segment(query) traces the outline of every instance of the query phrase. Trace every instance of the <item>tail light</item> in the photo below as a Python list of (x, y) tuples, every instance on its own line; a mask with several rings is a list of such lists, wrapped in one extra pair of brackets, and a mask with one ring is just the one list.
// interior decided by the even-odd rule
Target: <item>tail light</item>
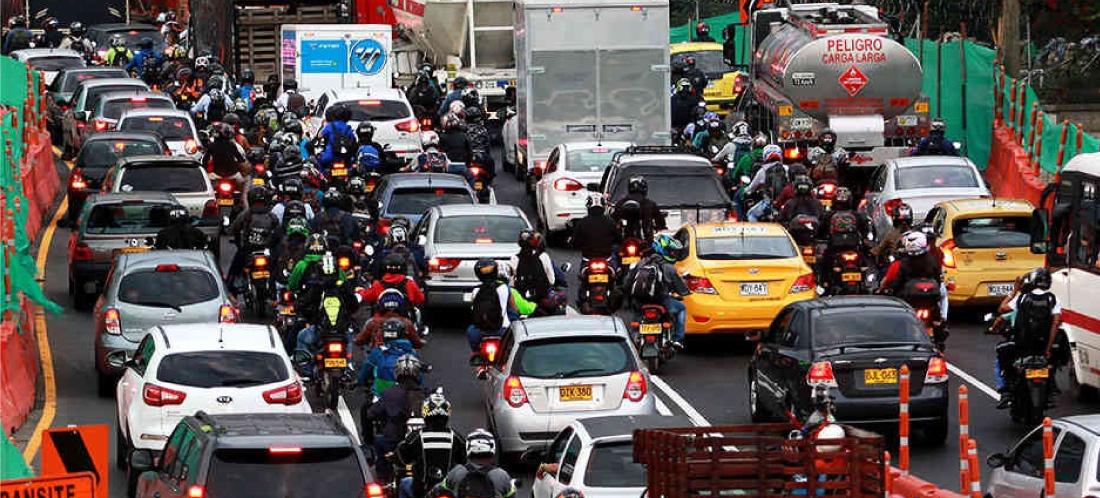
[(327, 356), (334, 357), (338, 357), (343, 356), (344, 352), (344, 347), (343, 343), (337, 342), (331, 342), (326, 345), (326, 350)]
[(823, 384), (828, 387), (837, 387), (837, 383), (833, 371), (831, 362), (826, 361), (814, 363), (810, 368), (806, 376), (808, 385), (814, 385)]
[(94, 120), (94, 130), (97, 132), (103, 132), (107, 130), (109, 125), (108, 122), (98, 119)]
[(263, 398), (266, 403), (271, 404), (295, 405), (303, 401), (303, 392), (301, 386), (297, 381), (293, 383), (271, 390), (262, 393)]
[(258, 255), (253, 258), (253, 266), (259, 268), (267, 267), (268, 263), (267, 257), (262, 255)]
[(387, 234), (392, 224), (392, 220), (388, 218), (380, 218), (378, 221), (378, 227), (379, 233), (383, 235)]
[(237, 314), (236, 309), (232, 306), (228, 304), (222, 304), (219, 310), (219, 323), (233, 323), (237, 321)]
[(932, 357), (929, 361), (925, 379), (926, 384), (940, 383), (947, 382), (948, 378), (948, 371), (945, 359), (944, 358), (936, 356), (938, 357)]
[(400, 122), (395, 125), (395, 128), (399, 131), (410, 133), (415, 133), (420, 131), (420, 124), (415, 118), (411, 118)]
[(602, 260), (594, 260), (589, 263), (589, 271), (593, 273), (604, 273), (607, 269), (607, 262)]
[(529, 140), (526, 138), (520, 138), (517, 140), (517, 144), (521, 147), (527, 147)]
[(264, 164), (260, 163), (254, 166), (254, 172), (260, 175), (261, 175), (266, 171), (266, 167)]
[(73, 255), (73, 261), (91, 261), (93, 258), (93, 254), (90, 248), (87, 244), (83, 243), (79, 243), (74, 246)]
[(186, 398), (186, 393), (155, 385), (151, 383), (146, 383), (143, 389), (143, 399), (146, 405), (156, 407), (182, 404)]
[(268, 450), (270, 454), (275, 455), (299, 455), (303, 452), (301, 447), (287, 447), (277, 446), (275, 447), (269, 447)]
[(647, 392), (647, 383), (644, 374), (640, 371), (635, 370), (631, 372), (628, 382), (623, 394), (623, 399), (628, 399), (633, 402), (638, 402), (642, 400)]
[(569, 192), (582, 190), (584, 187), (577, 181), (573, 179), (569, 178), (560, 178), (554, 182), (554, 189), (560, 191), (564, 191)]
[(919, 308), (915, 310), (915, 314), (918, 319), (925, 321), (929, 319), (930, 315), (930, 309), (926, 308)]
[(643, 317), (647, 320), (655, 320), (659, 319), (659, 314), (657, 310), (652, 308), (649, 308), (643, 311)]
[(537, 174), (541, 174), (545, 171), (547, 163), (547, 161), (545, 160), (537, 160), (535, 163), (535, 171)]
[(734, 92), (738, 94), (743, 91), (743, 80), (741, 75), (737, 75), (734, 82)]
[(814, 289), (816, 286), (815, 278), (813, 273), (809, 273), (800, 276), (796, 279), (790, 290), (790, 293), (796, 293), (805, 292)]
[(943, 259), (942, 263), (944, 267), (951, 268), (956, 268), (957, 264), (954, 253), (954, 249), (956, 248), (956, 244), (953, 239), (948, 239), (941, 244), (940, 247), (943, 255)]
[(796, 148), (789, 148), (784, 151), (784, 157), (789, 160), (796, 160), (801, 158), (802, 156), (800, 149)]
[(856, 262), (859, 258), (859, 254), (853, 251), (849, 251), (842, 254), (841, 256), (844, 261), (849, 262)]
[(187, 491), (187, 498), (205, 498), (205, 489), (200, 485), (195, 484), (189, 487)]
[(638, 246), (632, 243), (626, 245), (625, 248), (626, 255), (632, 257), (637, 255), (638, 250)]
[(204, 205), (202, 216), (204, 218), (214, 218), (218, 216), (218, 209), (216, 201), (213, 199), (209, 199)]
[(184, 146), (185, 152), (189, 154), (195, 154), (198, 150), (198, 145), (195, 139), (186, 139)]
[(480, 238), (475, 238), (474, 243), (479, 244), (490, 244), (494, 242), (494, 239), (485, 237), (478, 237)]
[(342, 270), (348, 270), (351, 266), (351, 261), (349, 257), (345, 256), (342, 256), (337, 259), (337, 263), (338, 267)]
[(426, 129), (430, 129), (432, 125), (432, 120), (429, 118), (424, 118), (419, 121), (421, 128)]
[(893, 199), (888, 201), (884, 204), (884, 208), (886, 215), (892, 217), (897, 207), (901, 205), (902, 201), (901, 199)]
[(218, 191), (222, 194), (228, 195), (232, 194), (234, 187), (233, 182), (229, 181), (219, 181), (217, 185)]
[(291, 291), (285, 289), (282, 293), (282, 300), (283, 302), (287, 302), (291, 301), (292, 295)]
[(729, 221), (734, 222), (739, 221), (738, 218), (737, 212), (733, 209), (728, 209), (726, 215), (726, 221)]
[(515, 376), (511, 376), (506, 379), (503, 391), (503, 396), (510, 406), (514, 408), (518, 408), (529, 402), (528, 398), (519, 378)]
[(490, 362), (494, 362), (499, 351), (499, 345), (500, 343), (499, 339), (486, 339), (488, 340), (483, 340), (480, 348), (481, 354)]
[(436, 258), (434, 257), (429, 260), (429, 269), (431, 273), (448, 273), (454, 270), (460, 264), (460, 260), (456, 258)]
[(82, 169), (78, 168), (72, 172), (70, 180), (70, 188), (73, 190), (81, 190), (87, 188), (87, 184), (85, 180), (82, 175)]
[(827, 183), (820, 186), (823, 194), (829, 197), (833, 195), (836, 189), (836, 185), (831, 183)]
[(469, 170), (472, 176), (476, 177), (480, 177), (483, 171), (481, 167), (479, 167), (474, 166), (469, 168)]
[(717, 292), (713, 285), (708, 278), (688, 275), (684, 280), (688, 287), (694, 292), (705, 294), (717, 294)]
[(104, 327), (105, 333), (112, 335), (121, 335), (120, 312), (115, 308), (107, 308), (104, 313)]
[(366, 498), (384, 498), (385, 495), (382, 486), (376, 483), (370, 483), (365, 485), (365, 494)]

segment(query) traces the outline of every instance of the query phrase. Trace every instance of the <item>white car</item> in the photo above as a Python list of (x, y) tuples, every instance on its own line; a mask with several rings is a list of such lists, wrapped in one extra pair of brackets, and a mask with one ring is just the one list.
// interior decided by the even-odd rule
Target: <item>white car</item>
[(310, 413), (311, 409), (304, 397), (303, 389), (277, 331), (272, 326), (207, 323), (157, 326), (149, 329), (130, 359), (121, 351), (108, 354), (107, 363), (124, 367), (124, 372), (116, 388), (117, 404), (119, 454), (120, 463), (134, 449), (161, 450), (179, 420), (200, 410), (214, 414), (243, 413)]
[(164, 139), (172, 155), (189, 157), (201, 161), (203, 153), (195, 124), (190, 114), (186, 111), (171, 109), (134, 109), (126, 111), (120, 116), (116, 127), (117, 131), (138, 132), (155, 132)]
[(564, 230), (568, 220), (583, 217), (587, 214), (586, 203), (589, 197), (586, 187), (589, 183), (599, 183), (606, 168), (616, 153), (623, 151), (633, 144), (626, 142), (577, 142), (558, 145), (550, 154), (545, 171), (535, 186), (536, 206), (541, 226), (551, 235)]
[[(1093, 498), (1100, 495), (1100, 476), (1097, 471), (1100, 466), (1100, 415), (1090, 414), (1053, 419), (1053, 460), (1055, 484), (1054, 498)], [(1044, 478), (1043, 427), (1040, 425), (1019, 441), (1009, 452), (992, 454), (986, 461), (993, 471), (986, 488), (988, 496), (999, 498), (1030, 498), (1044, 495)]]
[(325, 112), (333, 106), (341, 104), (351, 109), (351, 118), (348, 122), (353, 131), (362, 120), (370, 121), (375, 127), (374, 141), (387, 147), (401, 159), (407, 161), (414, 159), (421, 153), (420, 125), (404, 93), (399, 89), (356, 88), (327, 90), (318, 98), (314, 112), (305, 119), (304, 131), (307, 137), (313, 137), (323, 129), (326, 123)]
[(14, 51), (9, 55), (19, 61), (25, 63), (33, 69), (42, 71), (47, 86), (51, 84), (53, 80), (61, 70), (73, 68), (86, 67), (86, 63), (82, 55), (74, 50), (47, 48), (34, 48)]

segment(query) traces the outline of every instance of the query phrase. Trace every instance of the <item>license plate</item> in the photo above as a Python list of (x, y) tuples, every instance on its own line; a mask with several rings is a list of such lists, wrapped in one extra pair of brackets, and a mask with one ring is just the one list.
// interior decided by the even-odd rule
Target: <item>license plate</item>
[(230, 198), (224, 198), (222, 199), (218, 199), (217, 205), (221, 206), (232, 206), (234, 203), (234, 199)]
[(768, 282), (751, 282), (749, 283), (740, 283), (740, 294), (743, 296), (768, 296)]
[(266, 183), (265, 182), (263, 178), (253, 178), (252, 181), (252, 185), (257, 186), (262, 186)]
[(294, 315), (296, 314), (294, 308), (290, 306), (280, 306), (278, 311), (280, 315)]
[(150, 249), (147, 247), (127, 247), (120, 250), (121, 253), (136, 253), (145, 252)]
[(661, 334), (663, 329), (662, 324), (658, 323), (644, 323), (639, 326), (639, 333), (643, 335), (657, 334)]
[(339, 168), (337, 169), (333, 169), (332, 171), (332, 175), (335, 176), (340, 177), (347, 176), (348, 172), (347, 173), (347, 169)]
[(849, 272), (851, 273), (842, 273), (842, 282), (855, 282), (862, 281), (862, 273)]
[(593, 274), (588, 276), (588, 282), (593, 283), (607, 283), (609, 279), (607, 274)]
[(897, 369), (891, 368), (887, 368), (885, 369), (870, 369), (864, 370), (864, 376), (865, 384), (869, 385), (880, 384), (895, 384), (898, 382)]
[(636, 263), (640, 260), (640, 257), (623, 257), (621, 262), (625, 265), (632, 265)]
[(1041, 369), (1026, 369), (1025, 373), (1026, 379), (1043, 379), (1048, 378), (1048, 369), (1043, 368)]
[(370, 193), (374, 191), (375, 187), (375, 185), (367, 185), (365, 189), (366, 191), (366, 193)]
[(588, 401), (592, 400), (592, 385), (577, 385), (575, 386), (563, 386), (559, 387), (559, 399), (564, 402), (575, 401)]
[(325, 358), (324, 361), (324, 368), (347, 368), (347, 358)]
[(810, 255), (803, 255), (804, 262), (809, 263), (807, 264), (812, 264), (816, 263), (817, 259), (816, 256)]
[(824, 208), (825, 206), (826, 208), (831, 207), (832, 203), (832, 199), (821, 199), (820, 202)]
[(1014, 283), (996, 283), (992, 284), (988, 284), (988, 294), (991, 296), (1001, 296), (1001, 297), (1009, 295), (1012, 293), (1014, 287)]
[(252, 272), (252, 278), (255, 279), (267, 278), (271, 275), (270, 274), (268, 270), (260, 270)]
[(475, 182), (474, 187), (475, 190), (481, 190), (485, 187), (484, 186), (483, 182), (477, 181), (479, 182)]
[(916, 126), (918, 122), (918, 117), (914, 115), (903, 115), (897, 117), (897, 122), (898, 126), (905, 127), (909, 127)]

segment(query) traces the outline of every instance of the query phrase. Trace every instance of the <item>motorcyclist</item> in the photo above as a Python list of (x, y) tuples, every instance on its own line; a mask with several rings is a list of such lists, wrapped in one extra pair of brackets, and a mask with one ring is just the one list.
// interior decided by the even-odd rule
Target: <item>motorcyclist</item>
[[(371, 349), (381, 346), (387, 342), (383, 332), (382, 324), (391, 319), (396, 319), (404, 325), (398, 336), (405, 339), (416, 349), (423, 347), (424, 342), (417, 331), (416, 325), (403, 314), (407, 302), (404, 294), (398, 289), (391, 288), (380, 292), (377, 296), (376, 314), (369, 319), (360, 333), (356, 337), (354, 341), (356, 345), (365, 346)], [(368, 298), (363, 298), (363, 302), (368, 302)], [(361, 298), (364, 293), (360, 292)]]
[(151, 85), (156, 83), (155, 78), (159, 73), (159, 68), (163, 61), (163, 55), (154, 50), (153, 39), (146, 37), (140, 40), (138, 45), (139, 51), (129, 62), (124, 69), (129, 73), (133, 74), (142, 79)]
[(945, 137), (946, 127), (946, 122), (942, 119), (936, 118), (932, 120), (930, 128), (929, 136), (922, 139), (911, 151), (911, 155), (916, 156), (930, 155), (953, 156), (958, 156), (959, 152), (956, 148), (953, 142)]
[(491, 153), (491, 138), (489, 130), (485, 123), (485, 111), (479, 106), (467, 107), (467, 136), (470, 143), (472, 161), (486, 173), (485, 181), (489, 184), (495, 177), (495, 163)]
[(306, 254), (306, 245), (310, 235), (305, 216), (289, 218), (284, 225), (282, 241), (272, 252), (273, 259), (276, 263), (277, 272), (276, 279), (279, 283), (286, 285), (290, 274), (296, 265)]
[(283, 91), (276, 100), (275, 105), (281, 111), (299, 115), (303, 109), (307, 109), (307, 101), (303, 95), (298, 92), (298, 86), (296, 80), (292, 78), (284, 79), (282, 87)]
[(21, 15), (17, 15), (10, 18), (8, 22), (8, 31), (4, 38), (3, 49), (3, 54), (9, 54), (14, 51), (31, 48), (32, 44), (33, 36), (32, 32), (28, 29), (26, 16)]
[(165, 88), (165, 92), (169, 94), (176, 103), (177, 107), (182, 110), (190, 110), (193, 103), (197, 101), (201, 96), (198, 85), (192, 78), (193, 72), (189, 67), (184, 66), (177, 69), (174, 75), (173, 81), (168, 84)]
[(729, 159), (733, 164), (737, 165), (740, 159), (751, 152), (753, 146), (753, 139), (750, 127), (745, 121), (739, 121), (733, 125), (728, 135), (728, 140), (720, 149), (718, 153), (711, 158), (711, 162), (716, 163)]
[(411, 464), (412, 475), (402, 479), (399, 485), (399, 498), (421, 498), (434, 486), (443, 480), (447, 472), (455, 466), (466, 464), (466, 442), (464, 437), (450, 428), (448, 424), (451, 413), (451, 406), (441, 391), (430, 393), (422, 405), (420, 414), (424, 421), (424, 429), (408, 434), (398, 446), (396, 452), (400, 462)]
[(716, 43), (716, 41), (710, 34), (710, 26), (706, 22), (700, 21), (695, 26), (695, 39), (692, 41), (699, 42), (703, 42)]
[[(648, 198), (648, 180), (642, 176), (633, 176), (628, 181), (628, 194), (616, 203), (613, 210), (613, 214), (618, 224), (625, 225), (626, 229), (624, 236), (636, 236), (647, 241), (652, 241), (656, 233), (666, 229), (664, 216), (656, 203)], [(631, 200), (638, 206), (636, 210), (630, 207)]]
[(462, 127), (458, 117), (453, 114), (445, 114), (441, 120), (442, 130), (439, 134), (439, 148), (447, 157), (453, 163), (459, 163), (463, 165), (468, 165), (472, 157), (472, 146), (471, 141)]
[(120, 34), (114, 34), (110, 40), (110, 47), (104, 57), (104, 60), (108, 66), (119, 67), (127, 67), (134, 57), (134, 53), (127, 47), (125, 38)]
[[(301, 287), (296, 308), (301, 316), (310, 324), (298, 333), (296, 350), (312, 353), (317, 350), (319, 343), (318, 325), (325, 324), (325, 328), (335, 333), (346, 333), (350, 342), (354, 316), (359, 304), (358, 297), (354, 291), (354, 285), (337, 266), (334, 254), (326, 249), (321, 255), (316, 255), (312, 247), (316, 243), (312, 235), (308, 251), (292, 272), (289, 282), (291, 290), (296, 290)], [(330, 317), (328, 302), (322, 307), (322, 300), (327, 297), (335, 297), (339, 302), (339, 308), (333, 321)], [(309, 285), (302, 285), (303, 281)]]
[(423, 292), (415, 280), (407, 275), (408, 256), (395, 252), (391, 248), (390, 252), (383, 257), (383, 274), (374, 280), (371, 285), (362, 295), (364, 302), (372, 303), (380, 299), (382, 294), (391, 289), (396, 290), (404, 296), (402, 307), (399, 311), (407, 318), (413, 318), (412, 307), (423, 305), (426, 299)]
[[(911, 279), (927, 279), (942, 283), (942, 270), (941, 261), (930, 252), (927, 235), (918, 230), (911, 230), (903, 234), (899, 242), (902, 249), (902, 257), (890, 265), (880, 283), (880, 292), (897, 295)], [(941, 297), (940, 306), (940, 319), (946, 322), (947, 312), (946, 293), (940, 291)]]
[(837, 146), (837, 136), (835, 132), (827, 128), (820, 132), (818, 139), (818, 145), (810, 150), (807, 154), (807, 159), (812, 167), (810, 177), (816, 184), (826, 180), (839, 181), (839, 168), (846, 164), (848, 154), (846, 150)]
[(426, 110), (431, 111), (436, 109), (443, 94), (442, 90), (434, 75), (433, 66), (426, 62), (420, 67), (415, 80), (409, 92), (409, 100), (411, 105)]
[(59, 48), (65, 37), (59, 30), (60, 23), (56, 17), (49, 17), (42, 22), (43, 33), (39, 38), (39, 43), (36, 43), (36, 48)]
[(239, 293), (243, 286), (237, 284), (237, 277), (241, 276), (248, 257), (254, 251), (273, 248), (279, 243), (282, 234), (281, 221), (271, 211), (271, 195), (269, 189), (264, 186), (253, 186), (247, 194), (248, 208), (236, 218), (228, 230), (231, 240), (235, 241), (238, 247), (226, 275), (226, 282)]
[(1012, 402), (1012, 379), (1015, 369), (1003, 367), (1013, 365), (1016, 359), (1031, 356), (1044, 356), (1047, 360), (1051, 360), (1051, 352), (1062, 322), (1062, 307), (1058, 299), (1050, 290), (1052, 279), (1050, 271), (1041, 267), (1033, 270), (1024, 276), (1018, 283), (1017, 292), (1005, 298), (999, 306), (998, 313), (1008, 314), (1012, 332), (1010, 344), (998, 344), (995, 369), (1001, 394), (997, 409), (1007, 408)]
[[(478, 353), (482, 335), (500, 336), (510, 324), (513, 316), (527, 315), (534, 311), (536, 305), (527, 301), (517, 292), (513, 292), (502, 275), (497, 262), (493, 259), (481, 258), (475, 264), (475, 273), (481, 284), (474, 292), (473, 303), (473, 320), (466, 332), (469, 347), (474, 354)], [(495, 304), (488, 298), (494, 295), (497, 299)]]
[(820, 220), (825, 211), (821, 203), (812, 196), (814, 186), (812, 181), (808, 176), (802, 175), (798, 175), (792, 183), (795, 197), (784, 204), (780, 212), (779, 217), (780, 222), (785, 225), (789, 224), (792, 219), (799, 215), (808, 215)]
[(615, 249), (622, 241), (622, 235), (617, 226), (615, 220), (608, 216), (602, 204), (602, 198), (597, 196), (590, 196), (586, 202), (587, 208), (586, 216), (576, 221), (571, 237), (571, 244), (580, 250), (582, 259), (605, 258), (612, 258), (615, 254)]
[(234, 133), (234, 139), (245, 151), (249, 151), (251, 148), (251, 144), (243, 132), (244, 123), (241, 117), (241, 115), (236, 112), (228, 112), (223, 118), (223, 122), (233, 127)]
[(510, 265), (515, 271), (513, 282), (513, 287), (527, 299), (534, 302), (538, 302), (546, 298), (556, 282), (553, 263), (549, 255), (545, 250), (545, 240), (541, 232), (525, 229), (520, 232), (517, 242), (520, 248), (517, 254), (510, 257)]
[(448, 92), (443, 101), (440, 105), (436, 112), (437, 116), (441, 118), (450, 111), (450, 105), (453, 101), (460, 100), (464, 91), (469, 85), (468, 80), (462, 76), (457, 76), (452, 81), (452, 90)]
[(234, 100), (241, 99), (247, 104), (246, 111), (251, 111), (252, 105), (256, 95), (255, 80), (255, 74), (251, 68), (243, 68), (234, 96)]
[[(485, 490), (500, 498), (510, 498), (516, 494), (516, 490), (508, 473), (493, 464), (496, 454), (496, 444), (494, 436), (489, 432), (483, 429), (476, 429), (467, 436), (466, 441), (468, 462), (464, 465), (456, 465), (447, 475), (438, 487), (454, 496), (474, 496), (471, 490), (475, 489), (490, 488)], [(490, 496), (478, 492), (477, 496)]]
[(342, 209), (342, 195), (336, 189), (328, 189), (322, 199), (322, 211), (310, 220), (310, 228), (312, 232), (324, 234), (334, 246), (349, 244), (354, 240), (358, 232), (358, 225), (350, 214)]
[(191, 114), (197, 118), (199, 122), (206, 123), (220, 122), (224, 117), (230, 111), (231, 105), (230, 99), (228, 99), (223, 90), (219, 87), (220, 77), (212, 76), (207, 79), (207, 90), (191, 108)]
[(679, 131), (683, 129), (694, 120), (693, 111), (702, 104), (702, 98), (693, 93), (691, 82), (686, 78), (682, 78), (676, 81), (675, 92), (671, 98), (671, 113), (672, 119), (671, 123), (673, 130)]
[[(824, 214), (821, 220), (821, 230), (827, 241), (826, 247), (823, 255), (821, 268), (823, 269), (833, 261), (838, 253), (849, 250), (855, 250), (862, 255), (866, 246), (867, 235), (871, 233), (871, 221), (864, 213), (856, 211), (852, 205), (852, 194), (850, 189), (846, 187), (838, 187), (834, 196), (832, 210)], [(838, 223), (833, 223), (834, 218)]]
[(423, 152), (419, 154), (415, 161), (405, 168), (405, 170), (421, 172), (447, 172), (449, 168), (449, 164), (450, 160), (447, 155), (440, 150), (440, 139), (439, 135), (432, 131), (426, 131), (421, 134)]
[[(373, 395), (381, 396), (398, 382), (396, 369), (392, 370), (388, 368), (406, 356), (420, 359), (416, 349), (423, 345), (418, 339), (415, 343), (409, 339), (416, 337), (415, 327), (410, 328), (410, 324), (400, 316), (379, 320), (372, 320), (377, 330), (371, 330), (370, 334), (376, 334), (382, 339), (382, 343), (371, 347), (360, 372), (359, 384), (370, 390)], [(371, 340), (371, 336), (364, 336), (365, 330), (353, 340), (356, 345), (364, 345)], [(416, 375), (417, 384), (419, 384), (421, 371), (417, 370)], [(402, 435), (404, 428), (402, 423)]]
[[(758, 221), (771, 205), (772, 199), (777, 199), (788, 178), (787, 166), (783, 163), (782, 150), (778, 145), (769, 144), (762, 150), (762, 158), (764, 162), (754, 176), (745, 191), (746, 195), (754, 194), (758, 189), (765, 189), (764, 199), (748, 210), (747, 215), (749, 221)], [(782, 168), (782, 172), (774, 172), (770, 177), (783, 179), (783, 182), (768, 181), (769, 176), (768, 172), (773, 168)]]
[(799, 163), (793, 163), (788, 166), (788, 177), (790, 181), (781, 189), (779, 196), (775, 200), (773, 205), (782, 207), (788, 202), (795, 198), (794, 186), (794, 179), (800, 176), (809, 176), (809, 172), (803, 164)]
[(716, 112), (707, 111), (705, 105), (699, 105), (693, 112), (694, 120), (686, 126), (681, 134), (681, 138), (684, 144), (690, 146), (694, 146), (697, 137), (706, 131), (709, 123), (713, 121), (718, 121), (718, 116)]
[(343, 162), (348, 165), (357, 149), (354, 145), (356, 140), (355, 133), (347, 122), (351, 117), (351, 111), (346, 105), (337, 105), (332, 107), (332, 118), (318, 134), (324, 138), (326, 146), (319, 160), (327, 175), (334, 162)]
[[(631, 289), (640, 272), (643, 267), (655, 267), (660, 271), (664, 289), (661, 296), (650, 296), (649, 299), (658, 300), (656, 304), (662, 304), (673, 320), (671, 343), (674, 348), (683, 350), (686, 324), (686, 307), (682, 302), (682, 298), (692, 293), (675, 267), (675, 263), (686, 258), (688, 251), (679, 240), (666, 234), (659, 234), (651, 244), (652, 252), (635, 265), (628, 274), (624, 283), (624, 289)], [(649, 303), (639, 301), (639, 295), (631, 295), (631, 303), (636, 312), (640, 305)]]
[(694, 136), (692, 143), (694, 149), (705, 156), (709, 156), (713, 146), (713, 150), (720, 150), (725, 144), (726, 139), (722, 127), (722, 122), (718, 119), (708, 119), (704, 128)]
[(272, 207), (271, 211), (284, 225), (287, 220), (284, 216), (284, 211), (286, 211), (290, 203), (297, 203), (301, 205), (302, 210), (304, 217), (307, 221), (314, 218), (314, 213), (310, 204), (302, 202), (304, 191), (304, 187), (300, 178), (291, 177), (282, 181), (279, 186), (279, 190), (282, 195), (280, 201)]
[(891, 214), (892, 223), (892, 227), (884, 237), (878, 243), (875, 247), (871, 249), (871, 254), (882, 267), (888, 262), (889, 257), (893, 256), (898, 248), (898, 244), (902, 235), (912, 229), (914, 218), (913, 210), (909, 205), (903, 202), (896, 207)]
[(375, 127), (368, 121), (362, 121), (356, 127), (356, 135), (358, 146), (355, 163), (358, 168), (364, 171), (377, 171), (382, 164), (382, 153), (383, 147), (374, 141)]
[(696, 96), (702, 98), (708, 83), (708, 79), (705, 73), (696, 66), (696, 59), (692, 56), (688, 56), (683, 58), (685, 64), (684, 77), (688, 79), (692, 86), (692, 90)]
[(222, 123), (215, 127), (215, 135), (213, 143), (204, 151), (203, 162), (208, 173), (216, 179), (227, 178), (233, 180), (239, 188), (244, 184), (244, 177), (242, 172), (248, 172), (250, 168), (245, 152), (235, 140), (236, 135), (231, 125)]
[(181, 206), (175, 206), (170, 209), (168, 213), (170, 225), (162, 229), (157, 233), (154, 245), (154, 249), (207, 249), (209, 241), (207, 237), (202, 231), (191, 224), (191, 217), (187, 209)]
[(75, 21), (70, 24), (69, 29), (69, 33), (61, 42), (59, 48), (73, 50), (82, 54), (88, 61), (95, 52), (95, 44), (86, 37), (87, 29), (81, 21)]
[[(378, 455), (392, 454), (404, 437), (408, 420), (419, 413), (424, 399), (424, 392), (420, 385), (421, 372), (423, 367), (422, 362), (413, 354), (406, 354), (396, 359), (393, 368), (393, 375), (396, 379), (396, 383), (378, 394), (379, 400), (367, 409), (365, 427), (372, 427), (374, 422), (383, 423), (382, 434), (375, 440), (375, 448)], [(392, 479), (392, 470), (386, 459), (379, 459), (375, 465), (375, 472), (380, 480), (386, 481)]]

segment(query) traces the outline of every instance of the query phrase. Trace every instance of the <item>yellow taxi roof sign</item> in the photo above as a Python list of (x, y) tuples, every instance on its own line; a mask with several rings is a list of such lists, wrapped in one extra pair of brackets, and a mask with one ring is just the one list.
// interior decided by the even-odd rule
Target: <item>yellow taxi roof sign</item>
[(699, 237), (724, 237), (747, 236), (769, 236), (781, 235), (783, 232), (782, 226), (775, 224), (765, 223), (727, 222), (725, 223), (708, 223), (697, 225), (696, 230)]
[(977, 198), (971, 199), (948, 201), (943, 203), (946, 207), (955, 211), (961, 214), (967, 214), (971, 212), (1010, 212), (1029, 213), (1034, 210), (1034, 206), (1026, 199), (1016, 199)]
[(23, 498), (27, 497), (40, 498), (95, 498), (96, 478), (90, 471), (69, 474), (44, 476), (21, 479), (15, 479), (0, 481), (0, 498)]

